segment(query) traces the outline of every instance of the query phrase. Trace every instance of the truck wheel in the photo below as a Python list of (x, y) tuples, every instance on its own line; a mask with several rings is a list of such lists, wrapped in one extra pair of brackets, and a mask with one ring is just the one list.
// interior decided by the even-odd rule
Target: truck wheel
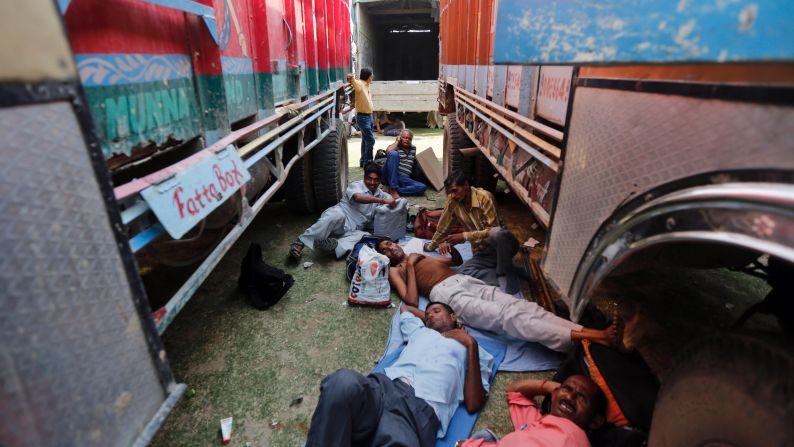
[(313, 176), (314, 194), (318, 211), (322, 211), (338, 203), (342, 198), (347, 185), (348, 164), (347, 159), (347, 140), (344, 134), (344, 124), (341, 119), (336, 119), (334, 129), (312, 150)]
[(483, 153), (478, 153), (474, 160), (473, 179), (473, 186), (479, 187), (491, 192), (495, 192), (498, 179), (498, 177), (495, 177), (496, 171), (491, 163)]
[(444, 139), (444, 147), (445, 177), (455, 172), (463, 171), (471, 181), (472, 171), (472, 162), (460, 152), (460, 149), (471, 148), (476, 146), (463, 130), (455, 119), (455, 115), (450, 114), (447, 118), (447, 124), (445, 128)]
[(780, 338), (746, 334), (721, 334), (699, 340), (690, 345), (681, 355), (664, 382), (655, 406), (649, 442), (649, 446), (776, 446), (789, 445), (794, 437), (794, 404), (794, 355), (791, 344), (787, 344)]
[[(312, 162), (311, 154), (307, 154), (293, 165), (283, 186), (284, 194), (288, 207), (295, 212), (303, 214), (312, 213), (316, 210), (316, 204), (313, 187)], [(285, 153), (294, 152), (285, 150)], [(286, 156), (285, 160), (290, 160)]]

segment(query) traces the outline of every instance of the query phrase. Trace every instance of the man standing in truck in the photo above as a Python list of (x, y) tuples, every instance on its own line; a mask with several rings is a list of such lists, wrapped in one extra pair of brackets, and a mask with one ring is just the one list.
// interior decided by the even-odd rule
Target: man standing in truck
[(373, 148), (375, 143), (375, 139), (373, 131), (373, 105), (369, 88), (374, 79), (374, 75), (371, 69), (365, 67), (360, 70), (359, 79), (355, 79), (355, 75), (351, 73), (347, 75), (347, 80), (355, 91), (355, 99), (356, 121), (362, 134), (361, 155), (359, 166), (363, 168), (373, 159)]
[(335, 254), (338, 259), (350, 251), (358, 240), (367, 234), (363, 229), (372, 225), (377, 205), (387, 205), (394, 208), (398, 202), (392, 196), (379, 189), (380, 181), (380, 169), (375, 163), (371, 162), (365, 166), (364, 180), (349, 184), (342, 201), (336, 205), (325, 210), (316, 223), (303, 232), (300, 237), (290, 245), (289, 258), (296, 261), (301, 258), (303, 248), (308, 245), (312, 249)]
[[(438, 249), (441, 254), (449, 253), (450, 247), (467, 241), (471, 242), (474, 256), (457, 269), (458, 273), (474, 277), (492, 286), (500, 286), (499, 277), (504, 278), (504, 290), (511, 295), (519, 291), (520, 285), (512, 260), (519, 247), (518, 241), (510, 231), (500, 225), (492, 194), (484, 189), (471, 187), (465, 173), (455, 172), (444, 181), (447, 198), (447, 202), (440, 218), (436, 232), (431, 241), (424, 246), (425, 251), (434, 251)], [(464, 227), (464, 232), (450, 234), (450, 228), (456, 223)]]

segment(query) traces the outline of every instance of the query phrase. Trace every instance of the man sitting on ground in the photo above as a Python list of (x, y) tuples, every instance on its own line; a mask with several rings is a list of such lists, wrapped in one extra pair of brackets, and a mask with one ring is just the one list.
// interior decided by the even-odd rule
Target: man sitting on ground
[[(492, 194), (484, 189), (471, 187), (467, 178), (462, 172), (454, 172), (444, 182), (447, 198), (447, 202), (438, 223), (437, 229), (431, 241), (423, 249), (428, 252), (437, 250), (442, 254), (448, 253), (451, 246), (470, 241), (474, 256), (456, 270), (460, 273), (477, 278), (489, 285), (495, 286), (499, 285), (499, 277), (503, 277), (505, 281), (504, 289), (512, 295), (520, 290), (520, 283), (512, 262), (513, 256), (517, 253), (519, 245), (514, 235), (507, 229), (500, 225)], [(464, 227), (464, 232), (450, 234), (450, 228), (456, 223)]]
[(415, 163), (416, 155), (416, 147), (412, 145), (413, 133), (406, 128), (387, 149), (387, 158), (382, 170), (382, 181), (388, 191), (393, 197), (397, 198), (402, 195), (409, 196), (414, 196), (423, 195), (426, 189), (426, 185), (411, 178)]
[(303, 247), (308, 246), (312, 249), (335, 254), (338, 259), (344, 256), (366, 233), (363, 229), (372, 226), (377, 206), (384, 205), (394, 208), (397, 204), (396, 199), (379, 189), (380, 179), (380, 169), (375, 163), (371, 162), (364, 169), (364, 180), (351, 183), (347, 188), (344, 197), (340, 203), (324, 211), (318, 221), (300, 235), (298, 239), (290, 245), (289, 258), (295, 260), (301, 259)]
[(613, 315), (612, 325), (604, 330), (590, 329), (559, 317), (532, 302), (517, 298), (468, 275), (457, 274), (448, 266), (460, 263), (461, 259), (456, 249), (452, 249), (453, 258), (432, 258), (417, 254), (406, 256), (402, 248), (394, 242), (386, 240), (378, 243), (377, 251), (388, 257), (391, 265), (389, 274), (390, 284), (404, 302), (416, 307), (420, 293), (431, 301), (449, 305), (463, 324), (476, 328), (507, 335), (526, 341), (538, 342), (551, 349), (563, 352), (569, 350), (573, 342), (584, 339), (610, 346), (616, 345), (620, 339), (620, 322), (617, 313)]
[[(507, 389), (507, 398), (510, 414), (515, 430), (497, 441), (490, 431), (479, 439), (470, 439), (457, 444), (461, 447), (587, 447), (591, 446), (585, 431), (597, 428), (603, 423), (606, 410), (606, 397), (593, 380), (583, 375), (572, 375), (561, 384), (546, 380), (529, 379), (511, 383)], [(551, 394), (551, 406), (549, 414), (542, 414), (533, 398), (537, 396)]]
[(383, 112), (378, 112), (376, 120), (376, 132), (377, 132), (385, 136), (398, 136), (401, 131), (406, 128), (404, 122), (398, 117), (389, 113)]
[(485, 403), (493, 357), (478, 345), (477, 341), (459, 326), (456, 316), (448, 306), (440, 303), (430, 303), (425, 312), (405, 305), (401, 306), (400, 329), (408, 343), (395, 362), (381, 373), (373, 373), (366, 377), (352, 370), (341, 369), (323, 378), (319, 401), (312, 418), (306, 447), (328, 447), (357, 445), (378, 446), (434, 446), (437, 436), (444, 437), (450, 420), (461, 401), (469, 412), (479, 411)]

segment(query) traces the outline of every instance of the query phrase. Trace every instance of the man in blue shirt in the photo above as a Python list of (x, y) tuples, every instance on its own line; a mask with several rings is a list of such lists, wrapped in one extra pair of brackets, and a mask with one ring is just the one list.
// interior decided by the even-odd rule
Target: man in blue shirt
[(437, 437), (443, 437), (453, 414), (462, 401), (469, 412), (479, 411), (485, 403), (493, 358), (488, 352), (478, 346), (478, 342), (461, 328), (454, 313), (446, 304), (430, 303), (424, 312), (410, 306), (401, 306), (400, 327), (407, 344), (395, 362), (382, 373), (373, 373), (366, 377), (352, 370), (341, 369), (325, 377), (321, 384), (321, 394), (312, 419), (306, 446), (326, 447), (360, 445), (383, 446), (434, 446)]

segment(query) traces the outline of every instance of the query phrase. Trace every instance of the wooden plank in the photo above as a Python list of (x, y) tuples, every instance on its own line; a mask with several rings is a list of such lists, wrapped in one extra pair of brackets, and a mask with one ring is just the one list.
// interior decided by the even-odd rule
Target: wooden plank
[(430, 147), (417, 154), (416, 159), (426, 177), (435, 190), (440, 191), (443, 187), (443, 177), (441, 164), (435, 155), (432, 148)]
[(401, 112), (425, 112), (438, 110), (438, 102), (436, 100), (432, 101), (373, 101), (373, 104), (376, 111)]
[(515, 125), (515, 123), (506, 119), (500, 115), (494, 113), (484, 106), (477, 102), (472, 101), (464, 96), (459, 98), (477, 108), (494, 120), (498, 122), (531, 143), (534, 146), (542, 150), (553, 157), (556, 160), (560, 160), (561, 153), (561, 149), (549, 143), (537, 136), (532, 134), (521, 128)]
[(407, 94), (412, 95), (416, 94), (425, 95), (430, 95), (437, 94), (438, 90), (438, 85), (437, 81), (429, 82), (422, 82), (408, 83), (407, 81), (399, 82), (382, 82), (374, 81), (370, 87), (370, 91), (373, 96), (384, 94)]

